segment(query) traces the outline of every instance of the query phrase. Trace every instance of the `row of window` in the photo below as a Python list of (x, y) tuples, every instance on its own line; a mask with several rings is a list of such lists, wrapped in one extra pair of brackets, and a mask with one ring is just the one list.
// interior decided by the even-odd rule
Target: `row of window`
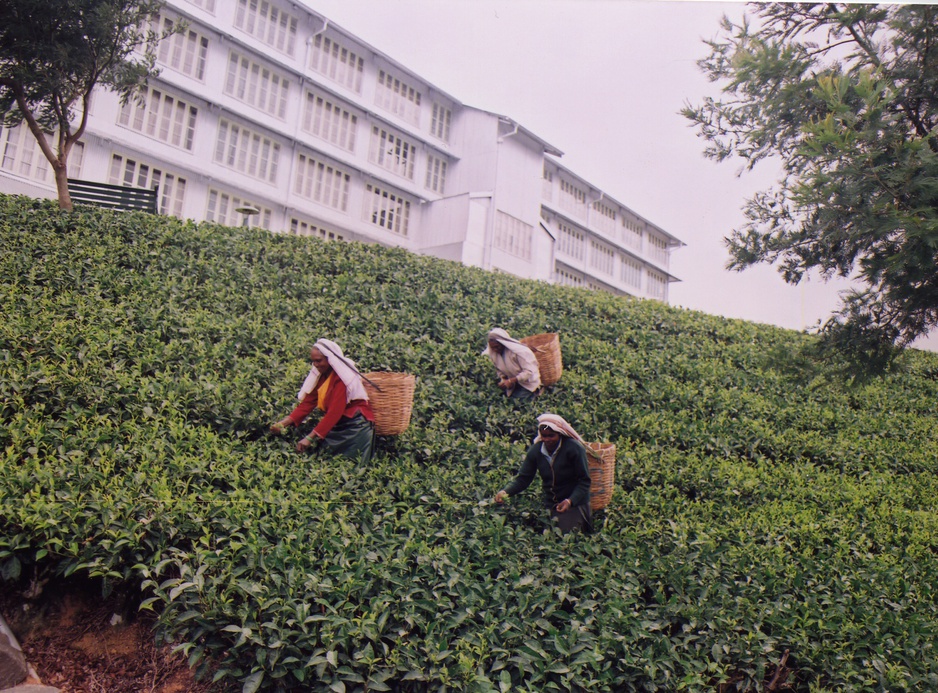
[[(183, 217), (188, 182), (184, 176), (115, 153), (111, 160), (108, 183), (148, 188), (159, 185), (161, 213)], [(317, 203), (341, 211), (347, 211), (351, 176), (324, 162), (320, 162), (305, 154), (300, 154), (294, 184), (294, 193)], [(32, 135), (24, 126), (0, 131), (0, 169), (46, 182), (51, 181), (51, 172)], [(362, 219), (403, 237), (409, 236), (411, 202), (399, 194), (369, 183), (365, 189)], [(256, 225), (270, 229), (273, 212), (270, 208), (226, 191), (210, 188), (207, 195), (206, 220), (226, 225), (237, 225), (244, 221), (238, 207), (252, 206), (260, 210)], [(532, 253), (533, 226), (499, 210), (495, 219), (494, 247), (529, 261)], [(585, 232), (561, 223), (557, 251), (581, 260), (585, 243)], [(289, 231), (295, 235), (314, 236), (331, 240), (344, 240), (342, 234), (312, 222), (294, 217), (290, 221)], [(591, 241), (590, 265), (600, 273), (612, 276), (615, 252), (597, 241)], [(642, 267), (636, 260), (619, 255), (620, 278), (626, 285), (639, 289), (641, 285)], [(652, 270), (647, 270), (647, 295), (665, 301), (667, 278)], [(235, 160), (262, 162), (261, 148), (256, 140), (232, 135), (231, 141), (247, 142), (256, 155), (236, 147)], [(79, 143), (71, 150), (69, 175), (78, 178), (85, 145)], [(583, 277), (567, 270), (557, 270), (556, 282), (570, 285), (585, 286)]]
[(321, 226), (313, 222), (293, 217), (290, 221), (290, 226), (289, 231), (293, 235), (317, 237), (326, 240), (337, 240), (341, 241), (345, 240), (345, 236), (333, 230)]
[(235, 27), (281, 53), (294, 57), (297, 38), (298, 19), (282, 11), (266, 0), (238, 0), (235, 17)]
[(648, 248), (650, 256), (661, 264), (667, 266), (669, 257), (668, 250), (668, 245), (665, 240), (655, 236), (648, 235)]
[[(220, 125), (215, 157), (218, 162), (253, 176), (272, 181), (276, 178), (280, 146), (269, 139), (223, 120)], [(330, 163), (300, 152), (295, 173), (293, 192), (315, 203), (343, 212), (348, 211), (351, 174)], [(109, 173), (109, 183), (149, 188), (160, 185), (160, 205), (162, 212), (182, 217), (187, 183), (185, 177), (114, 154)], [(28, 129), (18, 127), (0, 131), (0, 168), (27, 177), (47, 182), (52, 179), (49, 166)], [(363, 215), (364, 220), (406, 238), (409, 231), (410, 201), (399, 194), (368, 184)], [(531, 260), (533, 227), (499, 210), (495, 220), (494, 246), (520, 258)], [(255, 203), (215, 190), (209, 197), (207, 219), (226, 224), (240, 224), (240, 218), (234, 211), (237, 207)], [(582, 263), (586, 254), (586, 233), (565, 223), (559, 223), (558, 252)], [(598, 241), (590, 239), (589, 266), (599, 274), (614, 276), (615, 250)], [(642, 271), (641, 263), (619, 254), (620, 280), (631, 287), (640, 288)], [(83, 143), (77, 143), (70, 157), (70, 175), (78, 178), (84, 150)], [(667, 245), (664, 239), (648, 236), (654, 254), (667, 258)], [(268, 229), (272, 211), (262, 208), (258, 223)], [(161, 113), (179, 113), (178, 102), (162, 109)], [(157, 93), (153, 100), (162, 105), (168, 103)], [(390, 141), (375, 135), (384, 146)], [(305, 231), (304, 235), (323, 235)], [(399, 143), (391, 143), (396, 152)]]
[[(280, 119), (285, 118), (292, 78), (257, 62), (250, 57), (231, 50), (229, 54), (224, 93)], [(288, 15), (264, 0), (239, 0), (235, 18), (235, 27), (287, 55), (294, 56), (297, 37), (297, 18)], [(335, 40), (318, 33), (310, 42), (308, 68), (329, 80), (357, 94), (361, 94), (365, 59)], [(156, 54), (161, 64), (199, 81), (204, 81), (209, 39), (195, 30), (189, 28), (158, 43)], [(375, 105), (419, 128), (423, 96), (420, 88), (385, 70), (379, 70), (375, 92)], [(432, 102), (430, 134), (441, 141), (449, 142), (452, 110), (439, 102)], [(168, 32), (174, 27), (174, 20), (168, 17), (158, 17), (152, 28)]]
[[(0, 128), (0, 169), (19, 176), (46, 183), (53, 183), (52, 170), (36, 139), (24, 124), (14, 128)], [(68, 162), (68, 177), (79, 178), (84, 154), (84, 143), (76, 142), (70, 152)], [(50, 142), (53, 134), (49, 134)]]
[[(606, 288), (585, 276), (562, 267), (555, 267), (554, 283), (567, 286), (584, 287), (596, 290), (605, 290)], [(646, 274), (646, 295), (650, 298), (667, 301), (667, 277), (653, 270), (648, 270)], [(637, 290), (641, 290), (641, 267), (634, 266), (629, 269), (631, 280), (625, 283)]]
[[(619, 279), (625, 284), (637, 289), (641, 287), (642, 263), (625, 255), (617, 253), (614, 249), (592, 238), (589, 245), (589, 266), (597, 275), (614, 276), (617, 255), (619, 259)], [(531, 245), (533, 233), (533, 227), (498, 210), (495, 222), (494, 246), (526, 260), (531, 260)], [(586, 251), (586, 233), (561, 221), (558, 225), (559, 231), (557, 249), (559, 253), (583, 262)], [(651, 269), (648, 276), (660, 276)]]
[(327, 37), (319, 34), (312, 41), (308, 67), (319, 74), (336, 83), (356, 93), (361, 93), (362, 81), (364, 70), (364, 59), (345, 47)]
[(616, 230), (616, 220), (618, 215), (616, 209), (610, 205), (601, 201), (597, 201), (592, 204), (594, 212), (590, 220), (593, 226), (610, 234), (615, 234)]
[[(155, 185), (160, 185), (160, 209), (164, 213), (183, 217), (187, 180), (181, 176), (118, 154), (113, 154), (108, 181), (113, 184), (151, 188)], [(324, 206), (347, 212), (351, 177), (329, 165), (300, 154), (294, 188), (295, 193)], [(363, 220), (402, 236), (408, 236), (410, 219), (410, 201), (395, 193), (368, 183), (363, 208)], [(258, 208), (260, 212), (256, 225), (269, 229), (272, 217), (272, 210), (257, 203), (211, 187), (209, 191), (206, 213), (206, 220), (228, 225), (237, 225), (243, 221), (236, 208), (247, 206)], [(325, 238), (343, 238), (339, 233), (293, 219), (290, 231), (301, 235), (315, 235)]]
[[(586, 253), (586, 236), (585, 232), (561, 221), (558, 225), (560, 231), (558, 247), (559, 252), (579, 261), (584, 261)], [(651, 234), (647, 234), (649, 256), (662, 266), (667, 267), (669, 262), (669, 245), (665, 239)], [(593, 252), (590, 256), (590, 265), (607, 274), (613, 274), (608, 258), (613, 250), (596, 241), (591, 241)], [(641, 252), (643, 235), (641, 228), (636, 222), (631, 221), (626, 225), (626, 218), (623, 217), (624, 228), (629, 232), (623, 238), (626, 245)]]
[[(159, 186), (161, 213), (183, 217), (188, 182), (184, 176), (114, 153), (109, 169), (108, 183), (147, 188)], [(322, 205), (341, 211), (347, 211), (351, 176), (301, 153), (299, 157), (294, 187), (295, 193)], [(52, 182), (51, 170), (35, 139), (26, 127), (19, 127), (0, 130), (0, 169), (47, 184)], [(409, 233), (411, 202), (397, 193), (369, 184), (366, 188), (362, 219), (406, 238)], [(257, 203), (217, 189), (210, 189), (207, 203), (206, 220), (228, 225), (239, 225), (243, 217), (234, 210), (244, 206), (254, 206), (260, 210), (257, 225), (270, 229), (272, 210)], [(231, 129), (230, 146), (224, 148), (223, 155), (238, 165), (265, 167), (264, 146), (255, 139)], [(336, 232), (297, 222), (291, 225), (291, 231), (303, 235), (317, 235), (324, 238), (343, 238)], [(85, 144), (79, 142), (73, 147), (69, 160), (69, 177), (79, 177)]]
[[(119, 124), (152, 138), (187, 151), (193, 151), (198, 108), (159, 89), (152, 88), (145, 91), (141, 96), (122, 105), (118, 115)], [(276, 183), (281, 146), (275, 139), (252, 129), (223, 118), (219, 122), (213, 161), (267, 183)], [(301, 126), (304, 131), (344, 149), (353, 150), (356, 140), (357, 116), (323, 96), (308, 92)], [(418, 146), (397, 133), (373, 124), (368, 158), (370, 162), (406, 180), (414, 181)], [(428, 154), (424, 187), (440, 194), (445, 192), (447, 161), (440, 156)], [(268, 90), (257, 90), (258, 98), (267, 98), (272, 92)]]
[(493, 246), (524, 260), (531, 260), (532, 256), (533, 227), (519, 219), (498, 210), (495, 219)]
[(574, 259), (581, 261), (584, 259), (585, 251), (585, 233), (581, 230), (575, 228), (560, 222), (559, 227), (558, 252), (562, 253)]
[[(643, 243), (645, 224), (626, 212), (620, 214), (616, 207), (599, 200), (592, 203), (593, 214), (590, 218), (590, 225), (616, 236), (628, 247), (641, 252), (643, 247)], [(587, 191), (573, 182), (560, 178), (560, 207), (578, 218), (585, 220), (587, 216)], [(668, 262), (668, 246), (666, 241), (647, 233), (650, 256), (666, 267)], [(545, 166), (543, 173), (545, 199), (552, 200), (554, 173)], [(567, 254), (582, 260), (582, 251), (572, 248)], [(621, 218), (621, 225), (616, 224), (617, 218)]]
[[(620, 274), (619, 279), (628, 286), (639, 288), (641, 283), (642, 266), (640, 262), (625, 255), (616, 253), (614, 249), (596, 240), (590, 239), (589, 266), (597, 272), (610, 277), (614, 276), (615, 264), (615, 258), (618, 254), (619, 259)], [(582, 230), (560, 221), (558, 225), (559, 232), (557, 249), (559, 253), (577, 261), (584, 262), (587, 254), (586, 233)]]
[(215, 0), (188, 0), (190, 3), (207, 11), (207, 12), (214, 13), (215, 9)]

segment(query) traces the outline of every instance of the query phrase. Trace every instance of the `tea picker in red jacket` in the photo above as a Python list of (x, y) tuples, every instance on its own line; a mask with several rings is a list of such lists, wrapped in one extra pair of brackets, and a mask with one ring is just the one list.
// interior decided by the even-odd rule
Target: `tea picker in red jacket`
[(495, 503), (502, 503), (508, 498), (525, 490), (537, 474), (541, 476), (544, 502), (563, 533), (575, 530), (591, 531), (590, 489), (591, 481), (584, 442), (571, 425), (558, 415), (546, 413), (538, 417), (538, 433), (528, 450), (515, 479), (496, 494)]
[(319, 339), (310, 350), (312, 367), (298, 394), (299, 404), (289, 415), (270, 427), (271, 433), (280, 434), (291, 425), (298, 427), (316, 408), (324, 412), (318, 423), (309, 434), (299, 441), (295, 449), (300, 452), (307, 450), (311, 445), (367, 463), (371, 458), (374, 446), (374, 415), (360, 375), (352, 361), (344, 356), (341, 347), (331, 340)]

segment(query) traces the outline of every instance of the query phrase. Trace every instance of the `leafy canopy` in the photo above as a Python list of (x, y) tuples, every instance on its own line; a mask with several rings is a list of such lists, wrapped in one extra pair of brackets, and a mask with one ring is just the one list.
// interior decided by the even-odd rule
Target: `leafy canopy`
[(722, 84), (722, 96), (682, 110), (708, 144), (704, 154), (717, 161), (740, 157), (749, 169), (770, 156), (781, 162), (783, 172), (775, 186), (752, 197), (745, 205), (746, 223), (725, 239), (730, 253), (729, 269), (741, 270), (758, 263), (774, 263), (787, 282), (797, 283), (812, 269), (826, 279), (836, 275), (856, 278), (858, 288), (846, 293), (840, 310), (823, 327), (830, 342), (869, 358), (888, 361), (893, 345), (903, 347), (938, 324), (938, 140), (934, 129), (938, 118), (938, 7), (925, 5), (868, 5), (795, 3), (754, 4), (756, 18), (736, 24), (724, 17), (721, 37), (709, 42), (710, 54), (698, 64), (711, 80)]
[[(99, 85), (112, 89), (126, 100), (149, 78), (157, 74), (153, 49), (161, 36), (148, 29), (148, 22), (164, 4), (155, 0), (4, 0), (0, 5), (0, 114), (4, 114), (4, 126), (11, 127), (26, 122), (55, 173), (60, 207), (71, 209), (66, 172), (69, 151), (82, 135), (86, 126), (91, 93)], [(50, 132), (56, 132), (55, 149), (48, 138)], [(181, 30), (183, 25), (177, 24), (166, 34)]]

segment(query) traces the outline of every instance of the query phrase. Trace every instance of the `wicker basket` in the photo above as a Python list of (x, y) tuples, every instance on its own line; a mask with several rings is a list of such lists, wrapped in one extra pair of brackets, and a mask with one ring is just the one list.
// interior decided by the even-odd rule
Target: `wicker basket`
[[(399, 435), (407, 429), (411, 416), (416, 379), (415, 375), (393, 372), (372, 372), (364, 374), (363, 382), (375, 415), (375, 430), (377, 434), (386, 436)], [(381, 390), (376, 389), (368, 380), (376, 384)]]
[(593, 511), (605, 508), (610, 501), (615, 487), (615, 462), (616, 446), (611, 443), (587, 442), (586, 445), (588, 465), (591, 479), (590, 506)]
[(538, 363), (542, 387), (552, 385), (560, 379), (563, 369), (559, 338), (558, 333), (544, 333), (526, 337), (519, 341), (529, 347), (534, 353)]

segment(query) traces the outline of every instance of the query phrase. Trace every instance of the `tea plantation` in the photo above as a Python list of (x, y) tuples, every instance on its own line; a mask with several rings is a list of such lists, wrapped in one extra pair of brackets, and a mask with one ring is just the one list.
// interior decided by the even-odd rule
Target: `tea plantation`
[[(21, 589), (49, 575), (92, 577), (159, 614), (159, 637), (173, 643), (222, 688), (247, 691), (921, 691), (938, 689), (938, 362), (935, 354), (909, 352), (884, 377), (848, 379), (841, 368), (811, 358), (812, 336), (639, 301), (520, 280), (376, 246), (331, 243), (144, 215), (91, 211), (68, 215), (43, 202), (0, 195), (0, 574), (3, 589)], [(289, 412), (308, 367), (308, 347), (321, 335), (336, 340), (363, 370), (405, 371), (419, 376), (411, 427), (398, 438), (382, 438), (370, 466), (295, 453), (295, 439), (266, 436), (267, 424)], [(539, 505), (540, 483), (501, 507), (490, 498), (513, 474), (544, 410), (562, 414), (589, 440), (616, 443), (617, 491), (591, 536), (561, 536)], [(491, 326), (502, 326), (515, 336), (559, 331), (565, 368), (562, 380), (531, 405), (514, 407), (502, 397), (482, 348)]]

